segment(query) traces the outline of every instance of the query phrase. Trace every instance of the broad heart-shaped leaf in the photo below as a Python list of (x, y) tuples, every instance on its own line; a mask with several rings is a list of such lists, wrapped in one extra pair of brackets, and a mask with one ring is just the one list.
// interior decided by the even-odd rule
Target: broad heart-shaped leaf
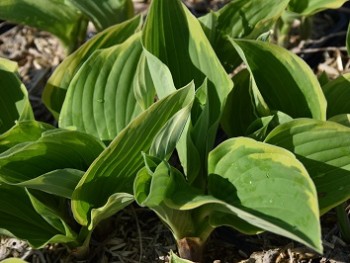
[(235, 214), (240, 218), (257, 227), (291, 238), (307, 245), (319, 252), (322, 251), (321, 237), (316, 189), (304, 166), (297, 160), (293, 154), (282, 148), (242, 137), (238, 137), (224, 142), (214, 149), (209, 155), (209, 180), (208, 184), (209, 194), (227, 203), (226, 208), (234, 207), (245, 212)]
[(350, 128), (344, 126), (330, 121), (320, 121), (309, 119), (299, 119), (279, 126), (272, 131), (266, 139), (266, 142), (283, 147), (295, 153), (300, 161), (304, 164), (314, 182), (317, 189), (321, 214), (325, 213), (336, 206), (350, 198)]
[(2, 0), (0, 3), (0, 17), (1, 19), (36, 27), (42, 30), (47, 31), (57, 36), (70, 51), (74, 50), (84, 38), (86, 33), (87, 22), (83, 15), (72, 5), (63, 0), (55, 0), (51, 1), (43, 0)]
[(25, 142), (34, 141), (40, 138), (43, 132), (55, 128), (48, 124), (35, 121), (18, 121), (14, 126), (4, 133), (0, 135), (0, 153), (20, 143)]
[(76, 241), (73, 237), (66, 236), (48, 223), (35, 211), (27, 194), (24, 188), (0, 184), (0, 234), (13, 235), (18, 238), (27, 240), (32, 246), (37, 248), (42, 247), (48, 243), (68, 243)]
[(0, 125), (0, 134), (5, 132), (13, 126), (17, 120), (33, 120), (34, 118), (33, 112), (28, 98), (28, 94), (26, 89), (20, 80), (17, 71), (18, 68), (16, 63), (6, 59), (0, 58)]
[(350, 73), (342, 75), (335, 79), (329, 82), (322, 87), (324, 93), (327, 101), (327, 118), (330, 118), (336, 115), (350, 113), (350, 107), (349, 103), (350, 95)]
[(133, 34), (140, 29), (141, 18), (139, 16), (125, 22), (111, 27), (99, 33), (85, 43), (77, 50), (69, 56), (65, 58), (61, 64), (56, 69), (48, 81), (43, 93), (43, 100), (45, 104), (50, 110), (52, 112), (56, 119), (58, 119), (68, 86), (79, 69), (95, 50), (110, 47), (122, 43)]
[(93, 22), (95, 26), (98, 30), (101, 30), (118, 23), (125, 21), (134, 16), (133, 2), (130, 0), (88, 0), (90, 1), (82, 0), (70, 0), (73, 4), (75, 6), (90, 18)]
[(230, 71), (241, 62), (237, 54), (232, 46), (227, 39), (227, 36), (234, 38), (256, 39), (261, 34), (272, 28), (274, 23), (281, 15), (288, 5), (289, 0), (283, 0), (279, 1), (271, 0), (235, 0), (237, 1), (232, 1), (216, 12), (212, 12), (200, 18), (199, 19), (210, 41), (222, 63), (228, 71)]
[[(37, 141), (20, 143), (4, 152), (0, 154), (0, 181), (12, 184), (22, 183), (35, 178), (39, 176), (57, 169), (69, 168), (73, 168), (85, 171), (96, 157), (101, 153), (104, 148), (103, 144), (90, 135), (75, 131), (70, 131), (58, 129), (44, 132)], [(43, 188), (47, 187), (43, 183)]]
[(322, 120), (326, 120), (326, 101), (318, 80), (310, 68), (303, 60), (287, 50), (275, 45), (266, 42), (247, 40), (231, 40), (231, 42), (247, 66), (256, 85), (264, 100), (267, 104), (270, 110), (282, 111), (293, 118), (302, 117), (310, 117)]
[[(142, 166), (143, 161), (141, 151), (147, 152), (155, 137), (166, 123), (170, 119), (179, 111), (193, 102), (194, 94), (194, 89), (193, 84), (177, 91), (154, 104), (132, 121), (111, 143), (100, 155), (89, 168), (77, 186), (73, 194), (72, 201), (72, 209), (75, 219), (82, 225), (86, 226), (91, 222), (98, 223), (91, 216), (95, 210), (105, 206), (109, 198), (116, 193), (132, 193), (132, 186), (136, 173)], [(100, 221), (104, 218), (100, 216)], [(117, 208), (114, 212), (118, 212)]]
[(325, 0), (291, 0), (289, 4), (289, 10), (296, 13), (309, 16), (326, 9), (335, 9), (340, 7), (348, 0), (331, 0), (333, 1)]
[(139, 59), (142, 51), (140, 40), (140, 35), (136, 34), (121, 44), (105, 49), (95, 51), (83, 65), (71, 81), (61, 112), (59, 119), (59, 126), (62, 128), (74, 127), (74, 129), (88, 133), (104, 141), (110, 141), (136, 116), (141, 112), (141, 110), (134, 95), (133, 85), (134, 77)]

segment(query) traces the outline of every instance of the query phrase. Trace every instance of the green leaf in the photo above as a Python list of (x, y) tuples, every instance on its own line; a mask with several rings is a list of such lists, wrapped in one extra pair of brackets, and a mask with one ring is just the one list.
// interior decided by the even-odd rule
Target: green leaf
[(2, 0), (0, 3), (0, 17), (1, 19), (36, 27), (42, 30), (47, 31), (57, 36), (64, 44), (67, 47), (71, 50), (85, 38), (87, 22), (83, 15), (75, 8), (70, 4), (65, 1), (59, 0), (53, 0), (49, 1), (45, 0)]
[(221, 119), (221, 123), (223, 128), (227, 134), (231, 137), (246, 135), (246, 131), (249, 126), (258, 116), (255, 105), (252, 100), (251, 93), (251, 83), (249, 71), (245, 69), (241, 71), (233, 77), (233, 81), (235, 85), (233, 89), (228, 96), (224, 111)]
[(28, 262), (23, 260), (19, 258), (7, 258), (7, 259), (0, 261), (2, 263), (28, 263)]
[(28, 196), (23, 188), (11, 186), (7, 186), (2, 184), (0, 186), (0, 233), (3, 233), (13, 235), (20, 239), (28, 240), (31, 246), (37, 248), (45, 246), (48, 243), (67, 243), (74, 242), (74, 238), (66, 236), (48, 223), (35, 211)]
[(337, 115), (332, 117), (327, 120), (330, 121), (331, 121), (341, 124), (350, 128), (350, 114), (339, 114), (341, 115)]
[(348, 31), (347, 29), (346, 44), (347, 49), (349, 56), (350, 54), (350, 24), (349, 22)]
[(240, 61), (237, 54), (228, 40), (227, 37), (236, 38), (255, 39), (263, 33), (267, 32), (272, 28), (274, 23), (281, 15), (288, 5), (289, 0), (276, 1), (274, 0), (235, 0), (237, 1), (232, 1), (216, 12), (207, 14), (199, 19), (206, 33), (220, 60), (228, 71), (232, 70)]
[(330, 81), (325, 85), (322, 88), (328, 103), (327, 110), (327, 117), (330, 118), (336, 115), (350, 113), (350, 107), (349, 103), (350, 95), (350, 72), (339, 77), (334, 80)]
[[(30, 104), (27, 91), (25, 87), (20, 80), (17, 70), (18, 68), (16, 63), (6, 59), (0, 58), (0, 114), (0, 134), (5, 132), (13, 126), (17, 120), (33, 120), (34, 118), (33, 112)], [(1, 2), (0, 4), (0, 10), (1, 8)]]
[(170, 253), (170, 257), (169, 262), (172, 263), (193, 263), (193, 262), (189, 260), (183, 259), (179, 257), (174, 253), (171, 250)]
[(148, 151), (155, 137), (172, 116), (193, 102), (194, 92), (194, 87), (191, 85), (179, 90), (154, 104), (132, 121), (111, 143), (103, 153), (94, 161), (77, 186), (73, 194), (72, 201), (72, 208), (74, 216), (79, 223), (85, 226), (95, 219), (91, 218), (90, 212), (93, 213), (94, 209), (98, 209), (106, 204), (111, 195), (118, 193), (132, 193), (132, 186), (136, 173), (142, 166), (143, 161), (141, 151)]
[[(57, 169), (69, 168), (73, 168), (85, 171), (104, 148), (103, 144), (93, 137), (83, 133), (72, 131), (60, 130), (45, 131), (37, 141), (21, 143), (0, 154), (0, 181), (12, 184), (22, 183), (35, 178), (39, 176)], [(43, 188), (47, 187), (43, 183)]]
[(320, 121), (308, 119), (300, 119), (282, 125), (273, 130), (266, 139), (266, 142), (283, 147), (295, 153), (300, 161), (304, 164), (316, 186), (318, 194), (321, 214), (325, 213), (336, 206), (350, 198), (350, 128), (344, 126), (330, 121)]
[(49, 124), (33, 121), (19, 121), (14, 126), (4, 133), (0, 135), (0, 153), (20, 143), (25, 142), (34, 141), (40, 138), (41, 134), (46, 131), (55, 128)]
[(68, 86), (79, 69), (95, 50), (106, 48), (122, 43), (133, 34), (140, 29), (141, 18), (138, 16), (128, 21), (111, 27), (96, 35), (85, 43), (77, 50), (69, 56), (64, 59), (62, 63), (58, 66), (49, 80), (43, 92), (43, 100), (46, 105), (54, 115), (56, 119), (58, 119)]
[[(296, 159), (294, 155), (284, 149), (246, 138), (240, 137), (225, 141), (213, 150), (209, 156), (209, 194), (225, 202), (225, 206), (239, 217), (251, 224), (263, 229), (291, 238), (309, 246), (319, 252), (322, 251), (321, 237), (316, 189), (304, 166)], [(238, 209), (244, 213), (234, 211)]]
[(266, 42), (246, 40), (231, 40), (231, 42), (247, 66), (260, 93), (270, 109), (271, 110), (281, 111), (289, 115), (294, 118), (301, 117), (311, 117), (322, 120), (326, 120), (326, 101), (319, 83), (313, 72), (305, 62), (294, 54), (280, 47)]
[(90, 1), (82, 0), (70, 0), (75, 7), (76, 7), (89, 17), (93, 22), (95, 26), (99, 31), (113, 25), (124, 21), (134, 16), (133, 2), (130, 0), (88, 0)]
[(325, 0), (291, 0), (289, 4), (289, 10), (293, 12), (298, 13), (305, 16), (309, 16), (319, 12), (323, 10), (330, 9), (336, 9), (342, 6), (347, 0), (331, 0), (333, 1)]
[(110, 141), (141, 112), (141, 110), (134, 95), (133, 85), (134, 77), (139, 59), (142, 51), (140, 40), (140, 35), (136, 34), (121, 44), (108, 48), (96, 51), (85, 62), (70, 83), (62, 108), (59, 120), (59, 126), (62, 128), (73, 128), (90, 134), (104, 141)]

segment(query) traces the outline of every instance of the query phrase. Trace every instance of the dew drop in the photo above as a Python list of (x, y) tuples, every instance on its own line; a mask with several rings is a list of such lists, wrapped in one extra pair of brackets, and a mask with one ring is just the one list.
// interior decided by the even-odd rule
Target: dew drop
[(272, 198), (271, 200), (270, 198), (269, 203), (272, 204), (273, 202)]
[(252, 181), (249, 181), (250, 186), (252, 183)]
[(102, 103), (104, 103), (104, 99), (102, 98), (98, 99), (97, 98), (97, 102)]

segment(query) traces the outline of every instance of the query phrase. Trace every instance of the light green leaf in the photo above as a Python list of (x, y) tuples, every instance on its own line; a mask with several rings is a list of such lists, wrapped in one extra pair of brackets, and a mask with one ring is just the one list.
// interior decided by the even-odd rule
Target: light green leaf
[(68, 243), (76, 241), (72, 237), (68, 237), (53, 227), (42, 218), (34, 209), (27, 194), (23, 188), (11, 186), (2, 185), (0, 187), (0, 233), (4, 233), (13, 235), (20, 239), (28, 240), (31, 246), (37, 248), (45, 246), (48, 243)]
[(349, 56), (350, 54), (350, 24), (349, 22), (348, 31), (347, 29), (346, 44), (347, 49)]
[(0, 135), (0, 153), (18, 144), (23, 142), (34, 141), (40, 138), (40, 137), (43, 132), (54, 128), (54, 127), (48, 124), (34, 121), (19, 121), (14, 126), (4, 133)]
[(331, 121), (341, 124), (350, 128), (350, 114), (339, 114), (341, 115), (337, 115), (332, 117), (327, 120), (330, 121)]
[[(284, 149), (246, 138), (241, 137), (225, 141), (213, 150), (209, 156), (209, 194), (225, 202), (225, 206), (239, 217), (251, 224), (263, 229), (291, 238), (309, 246), (319, 252), (322, 251), (321, 237), (316, 189), (304, 166), (296, 159), (294, 155)], [(242, 214), (237, 209), (242, 210)]]
[(328, 103), (327, 110), (327, 117), (330, 118), (336, 115), (350, 113), (350, 107), (349, 103), (350, 95), (350, 72), (339, 77), (334, 80), (330, 81), (325, 85), (322, 88)]
[(136, 173), (142, 166), (143, 161), (141, 151), (148, 151), (154, 138), (162, 128), (177, 112), (186, 107), (193, 102), (194, 94), (194, 87), (192, 85), (179, 90), (154, 104), (132, 121), (112, 142), (102, 154), (94, 161), (77, 186), (73, 194), (72, 201), (72, 207), (73, 213), (77, 221), (81, 224), (87, 226), (91, 220), (90, 212), (93, 208), (97, 209), (105, 205), (112, 194), (119, 193), (132, 193), (132, 186)]
[(124, 21), (134, 16), (134, 12), (133, 3), (131, 0), (94, 0), (70, 0), (73, 4), (75, 6), (90, 18), (93, 22), (95, 26), (99, 31), (113, 25)]
[(232, 1), (215, 13), (210, 13), (200, 18), (199, 20), (202, 24), (212, 45), (221, 61), (227, 70), (232, 70), (240, 61), (239, 57), (227, 39), (227, 37), (236, 38), (255, 39), (272, 28), (274, 23), (281, 15), (288, 5), (289, 0), (276, 1), (274, 0), (235, 0), (237, 1)]
[(76, 186), (82, 177), (85, 172), (79, 170), (67, 168), (65, 169), (60, 169), (54, 170), (39, 176), (32, 179), (28, 180), (18, 183), (12, 184), (15, 185), (32, 189), (36, 189), (53, 195), (63, 197), (69, 199), (71, 199), (72, 194)]
[(62, 63), (58, 66), (49, 80), (43, 92), (43, 100), (45, 104), (50, 110), (52, 112), (56, 119), (58, 119), (68, 86), (79, 69), (95, 50), (106, 48), (122, 43), (133, 34), (140, 29), (141, 18), (138, 16), (128, 21), (111, 27), (96, 35), (85, 43), (77, 50), (69, 56), (64, 59)]
[[(29, 100), (27, 91), (25, 87), (20, 80), (17, 71), (18, 68), (16, 63), (6, 59), (0, 58), (0, 123), (0, 134), (5, 132), (13, 126), (17, 120), (34, 120), (34, 116)], [(0, 10), (1, 8), (1, 2), (0, 4)]]
[(193, 263), (193, 262), (189, 260), (183, 259), (179, 257), (174, 253), (172, 252), (174, 251), (170, 251), (170, 257), (169, 262), (172, 263)]
[(83, 15), (79, 13), (77, 9), (61, 0), (53, 0), (49, 1), (45, 0), (2, 0), (0, 3), (0, 17), (1, 19), (36, 27), (42, 30), (47, 31), (57, 36), (69, 50), (73, 50), (84, 40), (86, 32), (87, 22)]
[(0, 261), (2, 263), (28, 263), (28, 262), (23, 260), (19, 258), (6, 258), (8, 259), (3, 259), (5, 260)]
[(326, 120), (326, 101), (319, 83), (313, 72), (305, 62), (294, 54), (280, 47), (266, 42), (246, 40), (231, 40), (231, 42), (247, 66), (259, 91), (270, 110), (281, 111), (289, 115), (294, 118), (301, 117), (311, 117), (322, 120)]
[(300, 119), (279, 126), (270, 133), (266, 139), (266, 142), (283, 147), (295, 153), (300, 161), (304, 164), (314, 182), (317, 189), (321, 214), (325, 213), (336, 206), (350, 198), (350, 128), (344, 126), (330, 121), (326, 122), (308, 119)]
[(140, 40), (140, 35), (136, 34), (121, 44), (108, 48), (96, 51), (92, 54), (82, 66), (70, 83), (66, 97), (64, 101), (59, 119), (59, 126), (62, 128), (73, 128), (90, 134), (104, 141), (110, 141), (141, 112), (141, 110), (134, 95), (133, 85), (134, 77), (139, 59), (142, 51)]
[(336, 9), (342, 6), (347, 0), (331, 0), (333, 1), (325, 0), (291, 0), (289, 4), (289, 10), (296, 13), (306, 16), (312, 15), (326, 9)]
[[(12, 184), (22, 183), (35, 178), (39, 176), (57, 169), (69, 168), (73, 168), (85, 171), (104, 148), (103, 144), (93, 137), (83, 133), (72, 131), (60, 130), (45, 131), (37, 141), (21, 143), (0, 154), (0, 181)], [(45, 189), (45, 184), (42, 185)]]

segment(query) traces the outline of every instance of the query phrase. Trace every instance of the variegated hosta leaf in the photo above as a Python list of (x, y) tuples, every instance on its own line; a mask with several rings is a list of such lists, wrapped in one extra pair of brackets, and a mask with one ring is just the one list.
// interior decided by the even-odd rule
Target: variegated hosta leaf
[(222, 63), (229, 72), (231, 70), (241, 62), (239, 57), (232, 46), (227, 39), (228, 36), (235, 39), (238, 38), (255, 39), (261, 34), (270, 30), (275, 22), (286, 8), (288, 4), (289, 0), (276, 1), (274, 0), (237, 0), (230, 2), (218, 11), (216, 12), (211, 12), (199, 19), (210, 41)]
[[(296, 159), (294, 155), (284, 149), (243, 137), (239, 137), (223, 142), (209, 154), (209, 181), (208, 185), (210, 194), (226, 203), (226, 207), (242, 219), (255, 226), (296, 240), (305, 244), (320, 252), (322, 251), (321, 237), (317, 196), (315, 187), (304, 166)], [(242, 209), (243, 213), (234, 211)]]
[(32, 246), (37, 248), (45, 246), (48, 243), (68, 243), (75, 242), (75, 237), (71, 236), (66, 236), (64, 232), (60, 231), (45, 220), (40, 214), (36, 212), (24, 188), (0, 184), (0, 234), (13, 235), (21, 239), (27, 240)]
[(344, 126), (330, 121), (325, 122), (309, 119), (300, 119), (279, 126), (270, 133), (266, 139), (266, 142), (283, 147), (295, 153), (300, 161), (304, 164), (316, 186), (319, 198), (319, 205), (322, 214), (350, 198), (350, 128)]
[(350, 113), (350, 107), (349, 103), (350, 95), (350, 72), (339, 77), (334, 80), (330, 81), (322, 87), (324, 93), (327, 101), (327, 118), (330, 118), (336, 115)]
[(85, 37), (87, 24), (87, 21), (83, 15), (73, 6), (71, 4), (61, 0), (53, 0), (49, 1), (45, 0), (2, 0), (0, 3), (0, 18), (6, 20), (39, 28), (39, 29), (50, 32), (60, 38), (61, 40), (70, 51), (74, 50)]
[(302, 15), (312, 15), (323, 10), (328, 9), (335, 9), (340, 7), (348, 0), (331, 0), (333, 1), (325, 0), (291, 0), (289, 4), (289, 10), (293, 12), (298, 13)]
[(0, 134), (5, 132), (13, 126), (17, 120), (34, 120), (33, 112), (29, 101), (28, 94), (26, 88), (22, 83), (19, 78), (18, 71), (17, 73), (18, 67), (16, 63), (6, 59), (0, 58), (0, 123)]
[(247, 66), (256, 85), (264, 100), (271, 111), (281, 111), (294, 118), (299, 117), (311, 117), (322, 120), (326, 120), (326, 101), (318, 80), (307, 64), (301, 59), (294, 54), (278, 46), (266, 42), (247, 40), (231, 40), (231, 42)]
[[(133, 182), (137, 172), (142, 166), (143, 162), (141, 152), (147, 152), (152, 144), (154, 139), (164, 126), (176, 113), (192, 104), (194, 96), (194, 86), (190, 85), (173, 93), (154, 104), (132, 121), (111, 143), (103, 153), (94, 161), (77, 186), (73, 194), (72, 201), (72, 210), (75, 217), (78, 222), (83, 225), (92, 228), (91, 221), (95, 225), (99, 222), (93, 218), (95, 211), (99, 210), (99, 220), (105, 219), (102, 215), (101, 207), (105, 206), (109, 199), (116, 194), (131, 194)], [(118, 212), (123, 206), (116, 202), (113, 205), (113, 210), (105, 211), (105, 215)]]
[(64, 59), (62, 63), (58, 66), (49, 80), (43, 92), (43, 101), (57, 119), (59, 115), (68, 87), (79, 69), (95, 50), (106, 48), (122, 43), (133, 34), (140, 29), (141, 18), (139, 16), (125, 22), (111, 27), (96, 35), (85, 43), (77, 50), (69, 56)]
[(134, 12), (133, 3), (131, 0), (76, 0), (70, 0), (74, 5), (91, 19), (98, 30), (101, 30), (113, 25), (124, 21), (134, 16)]
[(136, 34), (121, 44), (108, 48), (95, 51), (82, 66), (70, 83), (67, 95), (63, 104), (59, 120), (59, 126), (62, 128), (73, 128), (90, 134), (104, 141), (110, 141), (139, 114), (141, 110), (134, 95), (133, 85), (134, 77), (139, 59), (142, 51), (140, 40), (140, 35)]

